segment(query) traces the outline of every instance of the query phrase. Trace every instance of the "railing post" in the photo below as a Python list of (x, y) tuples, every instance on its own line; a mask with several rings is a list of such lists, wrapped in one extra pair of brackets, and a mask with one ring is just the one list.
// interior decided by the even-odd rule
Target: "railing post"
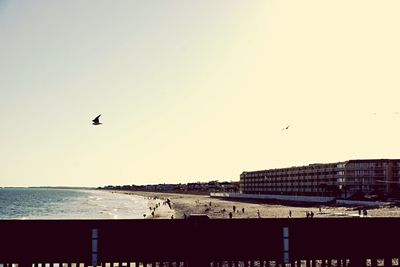
[(32, 265), (32, 263), (24, 261), (18, 263), (18, 267), (31, 267)]
[(392, 263), (392, 258), (390, 257), (385, 257), (384, 260), (384, 266), (387, 267), (392, 267), (393, 266)]
[(91, 234), (92, 242), (91, 259), (92, 266), (95, 267), (98, 265), (98, 230), (97, 228), (93, 228), (92, 231), (92, 236)]
[[(196, 238), (199, 239), (203, 238), (202, 233), (204, 229), (204, 224), (207, 224), (208, 219), (210, 218), (206, 215), (190, 215), (187, 221), (189, 223), (190, 223), (193, 228), (193, 232), (196, 233)], [(210, 265), (210, 259), (204, 258), (204, 255), (201, 254), (201, 248), (193, 247), (193, 250), (190, 258), (187, 265), (189, 267), (209, 267)], [(198, 243), (203, 243), (201, 242), (195, 242)]]
[(350, 259), (350, 263), (349, 267), (363, 267), (365, 266), (365, 262), (360, 258), (352, 258)]
[(289, 229), (288, 227), (284, 227), (282, 228), (283, 240), (283, 263), (285, 264), (289, 263)]
[(316, 267), (316, 259), (313, 259), (312, 262), (311, 266), (314, 267)]

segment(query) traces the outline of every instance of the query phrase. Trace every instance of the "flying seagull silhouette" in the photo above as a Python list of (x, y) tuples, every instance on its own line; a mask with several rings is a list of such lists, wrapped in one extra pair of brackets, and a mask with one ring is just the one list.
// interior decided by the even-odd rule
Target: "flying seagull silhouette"
[(93, 123), (91, 124), (96, 125), (100, 125), (103, 123), (100, 123), (99, 118), (101, 115), (102, 114), (98, 115), (95, 119), (92, 120)]
[(290, 126), (289, 124), (288, 126), (282, 129), (282, 131), (287, 130)]

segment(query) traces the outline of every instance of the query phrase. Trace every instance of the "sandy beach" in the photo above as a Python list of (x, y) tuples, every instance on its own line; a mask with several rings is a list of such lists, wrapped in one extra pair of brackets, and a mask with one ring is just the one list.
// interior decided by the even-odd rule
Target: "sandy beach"
[[(183, 218), (191, 214), (206, 214), (211, 218), (219, 218), (230, 219), (229, 213), (232, 213), (232, 219), (243, 218), (288, 218), (291, 211), (291, 217), (298, 218), (306, 218), (306, 212), (313, 212), (314, 217), (359, 217), (358, 209), (363, 207), (348, 207), (326, 206), (322, 205), (313, 207), (284, 205), (280, 204), (253, 203), (234, 201), (230, 201), (216, 198), (212, 198), (207, 195), (200, 195), (182, 194), (154, 192), (132, 191), (113, 191), (117, 193), (142, 196), (148, 200), (149, 210), (145, 218), (160, 219)], [(383, 206), (375, 208), (366, 208), (368, 213), (367, 217), (400, 217), (400, 207)], [(169, 200), (170, 206), (165, 202)]]

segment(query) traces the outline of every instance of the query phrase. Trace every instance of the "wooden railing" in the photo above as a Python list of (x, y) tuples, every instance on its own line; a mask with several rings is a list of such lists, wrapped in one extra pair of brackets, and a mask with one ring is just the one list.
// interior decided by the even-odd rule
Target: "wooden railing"
[(314, 219), (211, 219), (195, 216), (185, 220), (0, 220), (0, 265), (11, 267), (11, 263), (21, 266), (61, 266), (115, 266), (166, 266), (170, 267), (197, 266), (244, 266), (295, 266), (299, 267), (318, 266), (398, 266), (400, 254), (400, 218), (352, 218), (332, 219), (328, 218)]

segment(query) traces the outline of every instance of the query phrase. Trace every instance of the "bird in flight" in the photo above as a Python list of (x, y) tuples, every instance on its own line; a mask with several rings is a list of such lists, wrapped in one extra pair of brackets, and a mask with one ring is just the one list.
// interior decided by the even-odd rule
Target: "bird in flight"
[(286, 126), (286, 127), (282, 129), (282, 131), (287, 130), (289, 129), (290, 125)]
[(103, 124), (99, 121), (99, 116), (100, 118), (101, 114), (99, 115), (94, 119), (92, 121), (93, 123), (91, 124), (95, 125), (99, 125)]

